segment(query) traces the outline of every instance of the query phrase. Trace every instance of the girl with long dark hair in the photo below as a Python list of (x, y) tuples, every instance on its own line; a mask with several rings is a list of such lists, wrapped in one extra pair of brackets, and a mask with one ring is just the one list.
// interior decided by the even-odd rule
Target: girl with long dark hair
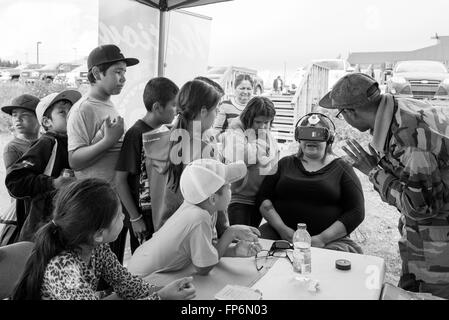
[(205, 131), (212, 127), (217, 111), (217, 106), (222, 94), (210, 81), (195, 79), (184, 84), (178, 94), (177, 101), (178, 115), (173, 125), (165, 125), (158, 129), (144, 135), (144, 145), (148, 163), (150, 164), (148, 168), (150, 183), (151, 200), (154, 230), (157, 231), (170, 216), (176, 211), (183, 201), (179, 188), (179, 180), (184, 167), (193, 160), (204, 158), (218, 158), (217, 150), (206, 137)]
[(243, 160), (247, 166), (247, 174), (245, 178), (232, 184), (232, 196), (228, 211), (229, 220), (231, 225), (238, 224), (242, 224), (257, 227), (260, 225), (262, 218), (258, 208), (255, 204), (257, 193), (264, 178), (274, 170), (279, 158), (279, 150), (276, 142), (272, 136), (270, 128), (276, 113), (273, 102), (269, 99), (265, 97), (254, 97), (249, 102), (238, 118), (234, 119), (230, 124), (229, 129), (222, 135), (223, 147), (223, 156), (227, 162), (234, 162), (239, 160)]
[(55, 198), (52, 220), (38, 230), (35, 240), (35, 246), (26, 265), (25, 270), (13, 294), (12, 298), (16, 300), (94, 300), (100, 298), (96, 291), (100, 277), (104, 278), (108, 284), (112, 286), (116, 294), (123, 299), (185, 299), (192, 298), (195, 293), (195, 289), (191, 283), (192, 278), (185, 278), (177, 280), (160, 289), (129, 273), (119, 262), (117, 258), (110, 249), (108, 243), (116, 239), (123, 227), (123, 215), (118, 197), (108, 183), (99, 179), (86, 179), (76, 181), (60, 189)]

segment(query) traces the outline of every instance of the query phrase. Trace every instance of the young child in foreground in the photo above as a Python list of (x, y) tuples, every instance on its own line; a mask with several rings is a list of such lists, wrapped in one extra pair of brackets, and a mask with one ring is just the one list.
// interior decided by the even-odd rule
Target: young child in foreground
[[(6, 171), (23, 155), (38, 138), (40, 125), (37, 120), (35, 109), (40, 100), (35, 96), (27, 94), (23, 94), (15, 98), (7, 105), (0, 108), (3, 112), (11, 116), (12, 127), (14, 134), (14, 138), (8, 142), (3, 151), (3, 159)], [(4, 220), (2, 216), (1, 222), (6, 226), (0, 230), (0, 246), (12, 244), (18, 240), (19, 234), (26, 217), (28, 207), (30, 203), (24, 199), (13, 199)]]
[(195, 289), (191, 283), (192, 278), (184, 278), (176, 280), (162, 288), (154, 286), (137, 277), (130, 274), (119, 262), (117, 258), (110, 249), (108, 243), (115, 240), (123, 227), (123, 215), (119, 199), (114, 190), (103, 180), (90, 178), (73, 182), (63, 187), (56, 195), (52, 220), (42, 227), (36, 234), (35, 245), (21, 278), (13, 294), (12, 299), (38, 300), (42, 299), (51, 300), (94, 300), (99, 299), (96, 289), (100, 276), (113, 288), (115, 293), (122, 299), (189, 299), (195, 297)]
[[(213, 230), (216, 219), (217, 211), (224, 211), (228, 207), (231, 196), (230, 183), (237, 181), (245, 177), (247, 170), (246, 165), (242, 161), (226, 165), (214, 159), (197, 159), (185, 167), (180, 179), (180, 187), (184, 202), (153, 237), (139, 247), (131, 258), (128, 265), (130, 272), (142, 277), (158, 271), (162, 272), (182, 269), (193, 263), (197, 274), (206, 275), (217, 264), (222, 256), (238, 256), (242, 257), (253, 256), (262, 249), (258, 241), (258, 229), (249, 226), (237, 225), (230, 226), (214, 245), (213, 240)], [(235, 245), (231, 245), (234, 239), (240, 239)]]

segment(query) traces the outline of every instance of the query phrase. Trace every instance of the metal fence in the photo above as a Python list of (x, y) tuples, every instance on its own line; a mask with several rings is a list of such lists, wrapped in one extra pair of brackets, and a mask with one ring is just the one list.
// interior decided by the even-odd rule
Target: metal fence
[(294, 109), (294, 125), (298, 119), (307, 113), (316, 111), (319, 101), (328, 91), (328, 81), (329, 69), (316, 64), (311, 64), (308, 68), (307, 72), (305, 73), (301, 82), (292, 100), (292, 105)]
[(294, 127), (298, 119), (307, 113), (315, 111), (318, 106), (318, 101), (328, 92), (328, 79), (329, 69), (316, 64), (311, 64), (308, 68), (302, 79), (294, 96), (271, 96), (270, 98), (274, 103), (276, 110), (276, 116), (273, 122), (272, 131), (274, 136), (278, 142), (289, 142), (294, 140)]

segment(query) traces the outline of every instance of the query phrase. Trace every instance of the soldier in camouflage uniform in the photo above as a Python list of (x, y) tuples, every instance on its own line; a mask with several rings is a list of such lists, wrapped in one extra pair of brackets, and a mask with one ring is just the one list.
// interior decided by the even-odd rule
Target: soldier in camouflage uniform
[(449, 298), (449, 107), (436, 107), (427, 102), (408, 98), (398, 98), (388, 94), (381, 94), (377, 82), (372, 78), (362, 73), (352, 73), (343, 77), (334, 85), (333, 90), (320, 100), (320, 105), (325, 108), (338, 109), (348, 123), (362, 132), (369, 130), (372, 136), (368, 153), (354, 140), (349, 141), (343, 149), (353, 161), (355, 167), (368, 176), (382, 200), (396, 207), (401, 213), (399, 228), (401, 235), (399, 246), (402, 263), (402, 273), (399, 286), (407, 290), (418, 292), (428, 292), (444, 298)]

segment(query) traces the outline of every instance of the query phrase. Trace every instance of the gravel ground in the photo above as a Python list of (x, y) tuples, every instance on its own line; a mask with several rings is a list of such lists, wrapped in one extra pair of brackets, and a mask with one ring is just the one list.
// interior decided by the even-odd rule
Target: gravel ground
[(374, 189), (366, 176), (356, 170), (362, 184), (365, 200), (365, 219), (352, 235), (352, 238), (358, 242), (362, 247), (365, 254), (381, 257), (385, 259), (386, 267), (386, 274), (385, 281), (389, 282), (395, 285), (398, 283), (401, 269), (401, 262), (397, 243), (400, 237), (397, 227), (398, 220), (400, 215), (396, 208), (381, 201), (380, 197)]

